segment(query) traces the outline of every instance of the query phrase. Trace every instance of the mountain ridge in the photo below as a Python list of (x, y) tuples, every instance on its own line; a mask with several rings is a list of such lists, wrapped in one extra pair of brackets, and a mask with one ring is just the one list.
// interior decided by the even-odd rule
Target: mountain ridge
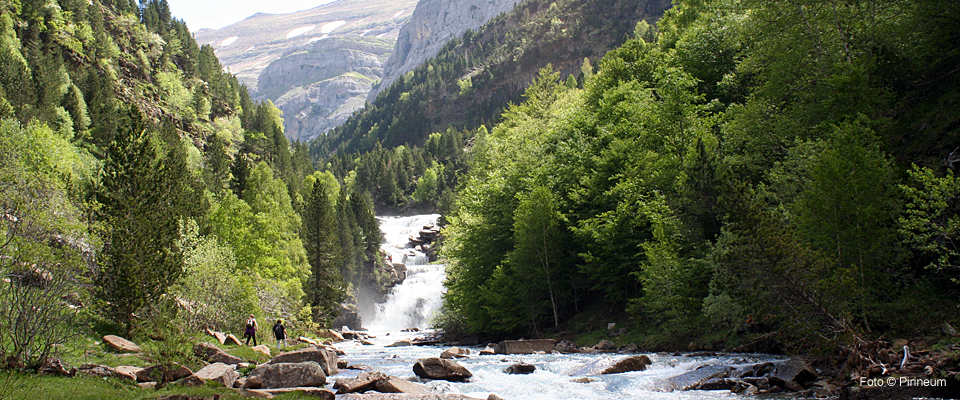
[(379, 85), (368, 96), (368, 101), (374, 101), (377, 95), (392, 84), (402, 75), (435, 56), (448, 41), (460, 36), (468, 30), (478, 29), (494, 17), (511, 10), (524, 0), (474, 0), (455, 2), (444, 0), (422, 0), (418, 4), (409, 22), (401, 28), (394, 51), (384, 67), (384, 77)]
[(341, 123), (357, 109), (363, 106), (366, 95), (381, 76), (383, 64), (388, 58), (401, 27), (409, 18), (418, 0), (387, 2), (380, 0), (340, 0), (307, 10), (285, 14), (257, 13), (239, 22), (217, 30), (205, 30), (196, 32), (197, 42), (212, 44), (224, 65), (237, 75), (240, 81), (249, 86), (253, 99), (273, 101), (284, 114), (285, 135), (292, 141), (307, 141)]

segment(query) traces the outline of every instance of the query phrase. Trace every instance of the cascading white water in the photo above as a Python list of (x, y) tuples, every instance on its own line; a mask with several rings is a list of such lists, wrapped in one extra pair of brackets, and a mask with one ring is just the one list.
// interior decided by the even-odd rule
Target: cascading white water
[(367, 328), (377, 330), (398, 330), (410, 328), (426, 328), (435, 312), (439, 309), (442, 303), (442, 295), (445, 291), (443, 284), (445, 277), (444, 264), (428, 264), (428, 257), (423, 253), (414, 249), (410, 243), (409, 236), (417, 234), (426, 225), (436, 224), (439, 214), (404, 217), (378, 217), (380, 228), (384, 235), (384, 241), (381, 248), (394, 263), (404, 264), (407, 268), (407, 275), (404, 281), (390, 290), (385, 303), (377, 304), (374, 316), (363, 316)]
[[(666, 379), (706, 366), (726, 365), (735, 366), (777, 360), (773, 356), (744, 354), (685, 356), (675, 356), (664, 354), (648, 354), (654, 363), (646, 370), (598, 376), (594, 370), (598, 364), (624, 356), (608, 354), (573, 354), (477, 355), (481, 348), (470, 348), (470, 357), (456, 361), (474, 374), (468, 382), (454, 383), (440, 380), (424, 382), (430, 391), (440, 393), (458, 393), (482, 399), (492, 394), (511, 399), (550, 400), (586, 400), (629, 399), (658, 400), (678, 399), (685, 400), (740, 400), (745, 398), (726, 391), (661, 392)], [(441, 306), (445, 275), (444, 265), (427, 265), (427, 256), (411, 247), (409, 237), (417, 234), (426, 225), (436, 223), (438, 215), (422, 215), (409, 217), (378, 217), (385, 239), (381, 248), (396, 263), (406, 264), (408, 270), (406, 279), (391, 290), (385, 303), (377, 304), (371, 315), (363, 315), (372, 336), (366, 341), (346, 341), (335, 345), (346, 352), (345, 360), (354, 365), (366, 365), (377, 371), (405, 379), (416, 380), (411, 367), (418, 359), (438, 356), (443, 348), (432, 346), (391, 347), (395, 341), (411, 339), (420, 333), (398, 332), (409, 327), (426, 328), (432, 314)], [(536, 365), (536, 372), (526, 375), (504, 374), (505, 367), (516, 361)], [(360, 370), (342, 370), (331, 379), (339, 380), (356, 378)], [(792, 395), (768, 395), (768, 399), (793, 399)]]

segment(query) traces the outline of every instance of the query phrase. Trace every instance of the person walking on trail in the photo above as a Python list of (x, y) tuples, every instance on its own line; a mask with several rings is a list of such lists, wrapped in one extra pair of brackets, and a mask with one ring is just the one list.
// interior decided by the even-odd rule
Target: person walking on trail
[(283, 347), (287, 346), (285, 328), (282, 324), (282, 320), (277, 320), (276, 324), (273, 326), (273, 330), (275, 337), (277, 341), (277, 349), (281, 349)]
[(256, 319), (252, 313), (247, 320), (245, 325), (244, 336), (246, 340), (244, 344), (249, 346), (250, 339), (253, 339), (254, 346), (257, 346), (256, 332), (258, 329), (258, 325)]

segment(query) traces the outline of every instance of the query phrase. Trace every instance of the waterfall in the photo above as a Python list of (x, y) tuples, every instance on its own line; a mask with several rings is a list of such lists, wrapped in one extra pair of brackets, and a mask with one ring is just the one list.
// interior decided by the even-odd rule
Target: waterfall
[(445, 277), (445, 267), (441, 264), (429, 264), (427, 255), (413, 248), (409, 239), (411, 235), (418, 235), (419, 231), (426, 225), (436, 224), (439, 214), (404, 217), (378, 217), (380, 228), (384, 235), (384, 241), (380, 247), (394, 263), (404, 264), (407, 269), (406, 279), (400, 284), (391, 288), (384, 303), (376, 304), (375, 315), (362, 316), (366, 327), (376, 330), (399, 330), (409, 328), (427, 328), (434, 314), (442, 305), (442, 295), (445, 291), (443, 284)]

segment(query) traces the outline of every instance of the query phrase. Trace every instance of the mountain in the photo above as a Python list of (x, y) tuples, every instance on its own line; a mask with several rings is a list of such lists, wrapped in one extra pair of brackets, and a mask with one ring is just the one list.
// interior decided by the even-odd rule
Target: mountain
[[(634, 30), (639, 21), (655, 22), (672, 3), (667, 0), (629, 1), (625, 0), (529, 0), (519, 4), (510, 12), (494, 18), (481, 28), (468, 31), (444, 44), (436, 56), (422, 63), (380, 93), (370, 106), (355, 114), (342, 125), (310, 143), (311, 153), (315, 159), (324, 160), (337, 153), (363, 152), (373, 149), (378, 141), (385, 149), (405, 144), (422, 145), (431, 133), (446, 131), (450, 126), (459, 129), (472, 129), (480, 125), (495, 122), (508, 104), (521, 102), (521, 93), (547, 64), (561, 73), (563, 79), (581, 74), (585, 59), (594, 64), (608, 51), (620, 45)], [(441, 19), (450, 16), (440, 4), (436, 18)], [(398, 57), (405, 52), (399, 49), (394, 52)], [(402, 34), (399, 43), (406, 43)]]
[(372, 102), (379, 93), (394, 83), (400, 76), (414, 69), (428, 59), (434, 57), (449, 40), (460, 36), (468, 30), (478, 29), (494, 17), (512, 10), (521, 0), (473, 0), (463, 1), (435, 0), (424, 0), (419, 3), (410, 20), (401, 30), (393, 52), (384, 67), (384, 77), (379, 85), (367, 97)]
[(306, 141), (341, 123), (354, 111), (363, 106), (367, 94), (379, 79), (401, 28), (409, 19), (417, 4), (416, 0), (385, 1), (381, 0), (341, 0), (312, 9), (281, 15), (259, 13), (235, 24), (216, 30), (200, 30), (194, 35), (199, 43), (210, 44), (223, 64), (247, 85), (254, 99), (273, 101), (284, 114), (286, 136), (291, 140)]

